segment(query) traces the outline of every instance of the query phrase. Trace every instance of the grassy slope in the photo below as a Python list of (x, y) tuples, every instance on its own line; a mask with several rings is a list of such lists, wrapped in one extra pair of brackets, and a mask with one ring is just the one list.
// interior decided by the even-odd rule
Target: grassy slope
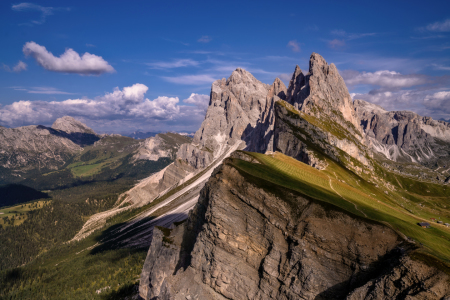
[[(17, 226), (23, 223), (27, 218), (28, 213), (44, 207), (44, 205), (48, 204), (51, 200), (38, 200), (14, 206), (9, 207), (5, 207), (0, 210), (0, 225), (5, 226), (10, 226), (12, 225)], [(14, 223), (11, 223), (12, 219), (14, 219)], [(9, 220), (5, 220), (6, 217)]]
[[(450, 228), (434, 223), (430, 229), (424, 229), (418, 226), (418, 222), (429, 221), (428, 216), (440, 217), (445, 222), (450, 222), (448, 209), (433, 206), (434, 214), (422, 212), (419, 214), (411, 213), (411, 208), (415, 205), (411, 201), (402, 199), (407, 196), (424, 201), (438, 201), (444, 199), (449, 199), (449, 190), (444, 186), (427, 186), (430, 193), (425, 198), (420, 187), (416, 190), (407, 192), (388, 191), (387, 195), (383, 189), (378, 188), (332, 161), (328, 160), (329, 165), (326, 170), (320, 171), (285, 155), (276, 153), (272, 156), (255, 153), (249, 153), (262, 163), (254, 164), (239, 160), (234, 160), (233, 165), (241, 171), (274, 184), (297, 191), (311, 198), (331, 204), (347, 211), (356, 216), (385, 224), (397, 231), (403, 237), (407, 236), (415, 240), (418, 245), (423, 244), (422, 251), (433, 255), (446, 262), (450, 262)], [(406, 179), (414, 185), (421, 186), (420, 182)]]

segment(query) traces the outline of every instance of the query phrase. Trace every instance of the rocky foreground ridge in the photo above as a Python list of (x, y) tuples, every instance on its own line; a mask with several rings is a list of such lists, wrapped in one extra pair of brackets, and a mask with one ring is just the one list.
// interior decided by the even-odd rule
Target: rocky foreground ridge
[[(270, 154), (275, 150), (321, 170), (327, 170), (330, 163), (341, 165), (389, 195), (403, 185), (394, 186), (386, 176), (386, 171), (396, 167), (397, 158), (385, 152), (386, 147), (394, 144), (408, 152), (407, 145), (445, 145), (447, 123), (419, 117), (406, 117), (406, 125), (398, 121), (409, 113), (389, 113), (361, 101), (352, 102), (344, 82), (333, 63), (329, 65), (320, 55), (312, 53), (308, 72), (304, 74), (297, 65), (288, 88), (278, 79), (270, 86), (259, 82), (247, 71), (238, 68), (228, 79), (218, 80), (212, 84), (210, 105), (205, 118), (192, 143), (181, 146), (175, 163), (154, 176), (153, 188), (145, 184), (139, 188), (150, 192), (143, 198), (152, 199), (160, 197), (166, 192), (223, 160), (223, 164), (213, 172), (211, 177), (195, 187), (197, 192), (201, 189), (198, 201), (186, 222), (181, 225), (155, 231), (141, 276), (140, 295), (145, 299), (411, 299), (440, 299), (450, 295), (449, 275), (445, 272), (409, 256), (418, 245), (385, 224), (372, 221), (288, 190), (262, 184), (243, 174), (232, 163), (237, 160), (259, 163), (243, 152), (236, 152), (226, 159), (231, 148)], [(436, 171), (425, 167), (449, 158), (450, 152), (432, 150), (435, 155), (407, 161), (406, 165), (423, 173), (429, 172), (428, 179), (436, 175)], [(402, 126), (411, 136), (399, 143), (396, 126)], [(414, 135), (425, 136), (424, 142), (414, 141)]]
[(268, 183), (253, 181), (233, 166), (233, 159), (252, 160), (243, 153), (236, 153), (217, 170), (202, 190), (198, 203), (190, 213), (187, 222), (169, 229), (156, 229), (141, 276), (140, 295), (145, 299), (437, 299), (450, 295), (449, 275), (428, 266), (421, 262), (411, 260), (405, 253), (416, 246), (406, 241), (388, 227), (359, 218), (346, 212), (287, 190), (271, 190)]

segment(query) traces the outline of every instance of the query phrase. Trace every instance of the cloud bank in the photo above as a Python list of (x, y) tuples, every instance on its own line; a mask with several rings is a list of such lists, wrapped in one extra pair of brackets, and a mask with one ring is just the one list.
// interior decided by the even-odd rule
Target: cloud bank
[(340, 72), (350, 90), (355, 89), (361, 89), (368, 86), (369, 92), (357, 92), (351, 93), (352, 99), (361, 99), (381, 106), (389, 111), (404, 110), (413, 111), (423, 116), (430, 116), (436, 119), (449, 119), (450, 115), (450, 92), (448, 87), (450, 83), (450, 76), (433, 77), (419, 74), (405, 75), (394, 71), (384, 70), (373, 72), (359, 72), (350, 70)]
[[(117, 87), (112, 91), (94, 99), (83, 98), (69, 99), (62, 101), (34, 101), (22, 100), (0, 108), (0, 125), (14, 127), (37, 124), (50, 125), (58, 118), (67, 115), (78, 118), (99, 132), (116, 132), (131, 131), (137, 128), (173, 130), (197, 130), (204, 117), (205, 110), (209, 101), (209, 95), (192, 94), (181, 105), (178, 97), (161, 96), (151, 100), (144, 97), (149, 88), (143, 84), (137, 83), (121, 90)], [(43, 89), (42, 93), (51, 93), (52, 88)], [(36, 92), (41, 91), (37, 88)]]
[(366, 72), (358, 73), (360, 72), (345, 71), (341, 73), (347, 85), (368, 84), (390, 89), (395, 88), (402, 88), (409, 87), (426, 83), (427, 81), (424, 76), (420, 75), (403, 75), (399, 73), (394, 71), (384, 70), (373, 72)]
[(83, 75), (99, 75), (108, 72), (110, 73), (115, 72), (114, 68), (100, 56), (92, 54), (86, 52), (81, 56), (75, 51), (69, 47), (60, 57), (56, 57), (44, 47), (34, 42), (27, 42), (23, 48), (23, 52), (26, 56), (30, 56), (34, 58), (40, 66), (49, 71), (68, 73), (73, 73)]

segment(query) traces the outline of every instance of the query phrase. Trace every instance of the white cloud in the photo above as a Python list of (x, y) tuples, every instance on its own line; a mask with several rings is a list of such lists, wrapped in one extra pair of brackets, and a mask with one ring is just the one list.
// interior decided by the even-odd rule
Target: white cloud
[(27, 90), (28, 93), (35, 94), (74, 94), (72, 93), (64, 92), (52, 87), (34, 87), (29, 90)]
[(3, 64), (3, 69), (8, 72), (16, 72), (18, 73), (27, 69), (27, 64), (26, 64), (20, 60), (12, 69), (7, 65)]
[(450, 32), (450, 19), (446, 19), (446, 20), (441, 22), (437, 22), (430, 24), (425, 27), (427, 31), (442, 32)]
[(450, 91), (443, 91), (435, 93), (432, 95), (428, 95), (426, 98), (425, 96), (425, 101), (429, 101), (433, 99), (440, 100), (450, 100)]
[[(111, 93), (107, 93), (94, 99), (82, 98), (69, 99), (62, 101), (30, 101), (22, 100), (0, 107), (0, 124), (12, 127), (35, 124), (50, 125), (58, 118), (67, 115), (77, 118), (101, 132), (122, 131), (128, 128), (155, 128), (167, 130), (196, 130), (204, 117), (205, 107), (202, 103), (206, 95), (193, 94), (183, 102), (194, 104), (194, 106), (186, 105), (180, 105), (179, 97), (171, 97), (161, 96), (151, 100), (144, 97), (149, 88), (142, 84), (138, 83), (122, 89), (116, 88)], [(53, 88), (34, 88), (36, 92), (49, 93), (58, 91)], [(29, 90), (21, 87), (13, 87), (17, 89)]]
[(13, 67), (13, 71), (15, 72), (19, 72), (27, 69), (27, 64), (23, 63), (25, 62), (19, 61), (17, 65)]
[(290, 81), (292, 77), (292, 73), (281, 73), (283, 74), (279, 74), (278, 77), (280, 79), (284, 82), (288, 82)]
[(198, 66), (200, 62), (190, 59), (178, 59), (180, 60), (175, 60), (171, 62), (164, 62), (146, 63), (146, 65), (147, 65), (154, 69), (166, 69), (183, 67), (192, 66)]
[(300, 45), (296, 40), (292, 40), (288, 42), (287, 47), (290, 47), (293, 52), (300, 52), (301, 48), (300, 50)]
[(427, 95), (424, 100), (424, 105), (429, 109), (440, 113), (444, 113), (448, 114), (447, 119), (450, 115), (450, 91), (441, 91), (435, 93), (431, 95)]
[(355, 71), (345, 71), (341, 72), (341, 76), (342, 75), (347, 85), (367, 84), (389, 89), (396, 88), (402, 88), (414, 86), (423, 84), (427, 82), (423, 75), (403, 75), (399, 73), (394, 71), (384, 70), (374, 72), (364, 72), (360, 73)]
[(210, 96), (201, 94), (192, 93), (189, 98), (183, 100), (184, 103), (193, 104), (201, 108), (207, 108), (209, 104)]
[(211, 75), (207, 74), (202, 74), (198, 75), (187, 75), (171, 77), (161, 77), (166, 81), (178, 84), (191, 85), (193, 85), (212, 84), (217, 78), (215, 78)]
[(446, 66), (441, 64), (430, 64), (435, 68), (433, 69), (441, 70), (450, 71), (450, 66)]
[(24, 54), (28, 56), (32, 56), (42, 67), (50, 71), (69, 73), (74, 73), (84, 75), (99, 75), (106, 72), (115, 72), (114, 68), (105, 61), (101, 56), (97, 56), (86, 52), (81, 56), (71, 48), (68, 48), (60, 57), (56, 57), (44, 47), (34, 42), (28, 42), (24, 45), (23, 50)]
[(70, 8), (61, 8), (47, 7), (43, 7), (43, 6), (31, 3), (19, 3), (21, 4), (12, 5), (11, 9), (15, 11), (36, 11), (40, 12), (41, 15), (39, 20), (33, 20), (29, 23), (23, 24), (21, 25), (39, 25), (45, 23), (47, 17), (51, 15), (53, 15), (54, 11), (59, 10), (65, 10), (69, 12)]
[(328, 45), (329, 47), (334, 49), (339, 48), (345, 46), (345, 42), (344, 40), (334, 39), (330, 41), (329, 40)]
[(351, 95), (353, 99), (361, 99), (381, 106), (387, 110), (390, 111), (406, 110), (415, 112), (422, 116), (430, 116), (437, 120), (441, 118), (450, 119), (450, 91), (422, 90), (398, 90), (396, 91), (372, 91), (368, 93), (352, 93)]
[(208, 43), (213, 39), (210, 37), (205, 35), (198, 39), (198, 42), (203, 43)]

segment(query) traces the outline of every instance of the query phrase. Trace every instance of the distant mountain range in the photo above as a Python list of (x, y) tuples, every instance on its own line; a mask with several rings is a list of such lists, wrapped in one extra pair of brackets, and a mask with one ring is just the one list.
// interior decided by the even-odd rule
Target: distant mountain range
[[(136, 139), (147, 139), (147, 138), (156, 136), (159, 132), (149, 132), (135, 131), (135, 132), (128, 134), (124, 134), (124, 136), (130, 137)], [(178, 132), (178, 134), (185, 136), (193, 137), (194, 135), (194, 133), (192, 133)]]
[[(136, 165), (148, 165), (166, 157), (168, 163), (175, 157), (178, 146), (191, 140), (188, 136), (172, 133), (160, 133), (148, 138), (138, 140), (116, 134), (107, 134), (99, 135), (86, 125), (68, 116), (56, 120), (51, 128), (40, 125), (36, 125), (13, 128), (0, 127), (0, 184), (17, 183), (25, 184), (37, 189), (52, 189), (57, 187), (68, 186), (85, 181), (113, 179), (138, 169)], [(136, 179), (155, 171), (153, 167), (141, 168), (141, 174)]]

